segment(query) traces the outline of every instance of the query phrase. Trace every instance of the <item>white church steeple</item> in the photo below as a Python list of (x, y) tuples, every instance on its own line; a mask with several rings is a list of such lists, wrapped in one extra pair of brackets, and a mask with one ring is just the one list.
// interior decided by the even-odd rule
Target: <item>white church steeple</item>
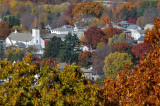
[(36, 45), (40, 45), (41, 41), (40, 43), (40, 31), (37, 26), (37, 22), (35, 20), (35, 26), (32, 30), (32, 36), (34, 40), (34, 44)]

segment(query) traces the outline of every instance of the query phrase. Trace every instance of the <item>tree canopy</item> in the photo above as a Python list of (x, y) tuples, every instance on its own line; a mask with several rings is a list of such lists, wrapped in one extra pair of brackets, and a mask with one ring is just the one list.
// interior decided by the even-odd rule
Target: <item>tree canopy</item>
[(35, 63), (32, 63), (32, 58), (31, 54), (28, 54), (23, 60), (23, 61), (15, 63), (13, 66), (11, 62), (4, 61), (0, 61), (0, 80), (9, 79), (8, 81), (4, 81), (2, 86), (0, 86), (0, 105), (101, 105), (103, 104), (99, 101), (97, 96), (99, 88), (96, 84), (92, 84), (87, 80), (83, 78), (82, 72), (78, 66), (74, 64), (70, 65), (67, 65), (62, 71), (58, 72), (59, 66), (57, 65), (52, 68), (49, 66), (43, 66), (40, 71), (40, 69), (39, 65)]

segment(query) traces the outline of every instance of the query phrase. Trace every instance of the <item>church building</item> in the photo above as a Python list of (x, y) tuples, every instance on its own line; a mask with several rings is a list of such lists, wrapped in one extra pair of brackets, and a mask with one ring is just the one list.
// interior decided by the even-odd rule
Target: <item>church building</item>
[(32, 33), (27, 32), (23, 33), (20, 33), (15, 30), (15, 32), (13, 32), (7, 37), (5, 41), (6, 45), (6, 47), (10, 46), (12, 45), (17, 46), (21, 49), (29, 47), (33, 47), (38, 50), (36, 51), (38, 52), (33, 53), (40, 57), (42, 56), (44, 48), (45, 48), (45, 44), (44, 41), (40, 36), (40, 31), (35, 23), (35, 28), (32, 29)]

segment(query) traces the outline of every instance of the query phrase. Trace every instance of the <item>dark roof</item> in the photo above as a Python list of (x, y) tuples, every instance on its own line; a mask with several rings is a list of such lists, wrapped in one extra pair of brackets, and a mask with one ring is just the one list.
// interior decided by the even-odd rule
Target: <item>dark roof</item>
[(144, 35), (146, 31), (144, 30), (138, 30), (138, 32), (142, 35), (143, 33)]
[(81, 70), (85, 73), (92, 73), (92, 69), (81, 68)]
[(64, 39), (66, 35), (67, 34), (56, 34), (52, 33), (54, 34), (49, 34), (43, 37), (43, 39), (50, 39), (54, 36), (59, 37), (62, 39)]

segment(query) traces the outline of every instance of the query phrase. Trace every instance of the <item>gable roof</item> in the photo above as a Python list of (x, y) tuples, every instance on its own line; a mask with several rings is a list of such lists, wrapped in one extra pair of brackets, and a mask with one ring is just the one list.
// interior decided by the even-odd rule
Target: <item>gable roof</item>
[(10, 40), (21, 41), (27, 42), (32, 40), (33, 38), (31, 33), (27, 32), (23, 33), (20, 33), (16, 32), (18, 33), (12, 32), (8, 37)]
[(146, 31), (144, 30), (138, 30), (138, 32), (142, 35), (143, 33), (144, 35)]
[(123, 24), (130, 24), (126, 21), (122, 21), (118, 23), (122, 25)]
[(128, 29), (135, 29), (139, 27), (139, 26), (134, 24), (130, 24), (127, 28)]
[(144, 28), (144, 30), (150, 29), (151, 30), (154, 25), (152, 24), (147, 24)]

